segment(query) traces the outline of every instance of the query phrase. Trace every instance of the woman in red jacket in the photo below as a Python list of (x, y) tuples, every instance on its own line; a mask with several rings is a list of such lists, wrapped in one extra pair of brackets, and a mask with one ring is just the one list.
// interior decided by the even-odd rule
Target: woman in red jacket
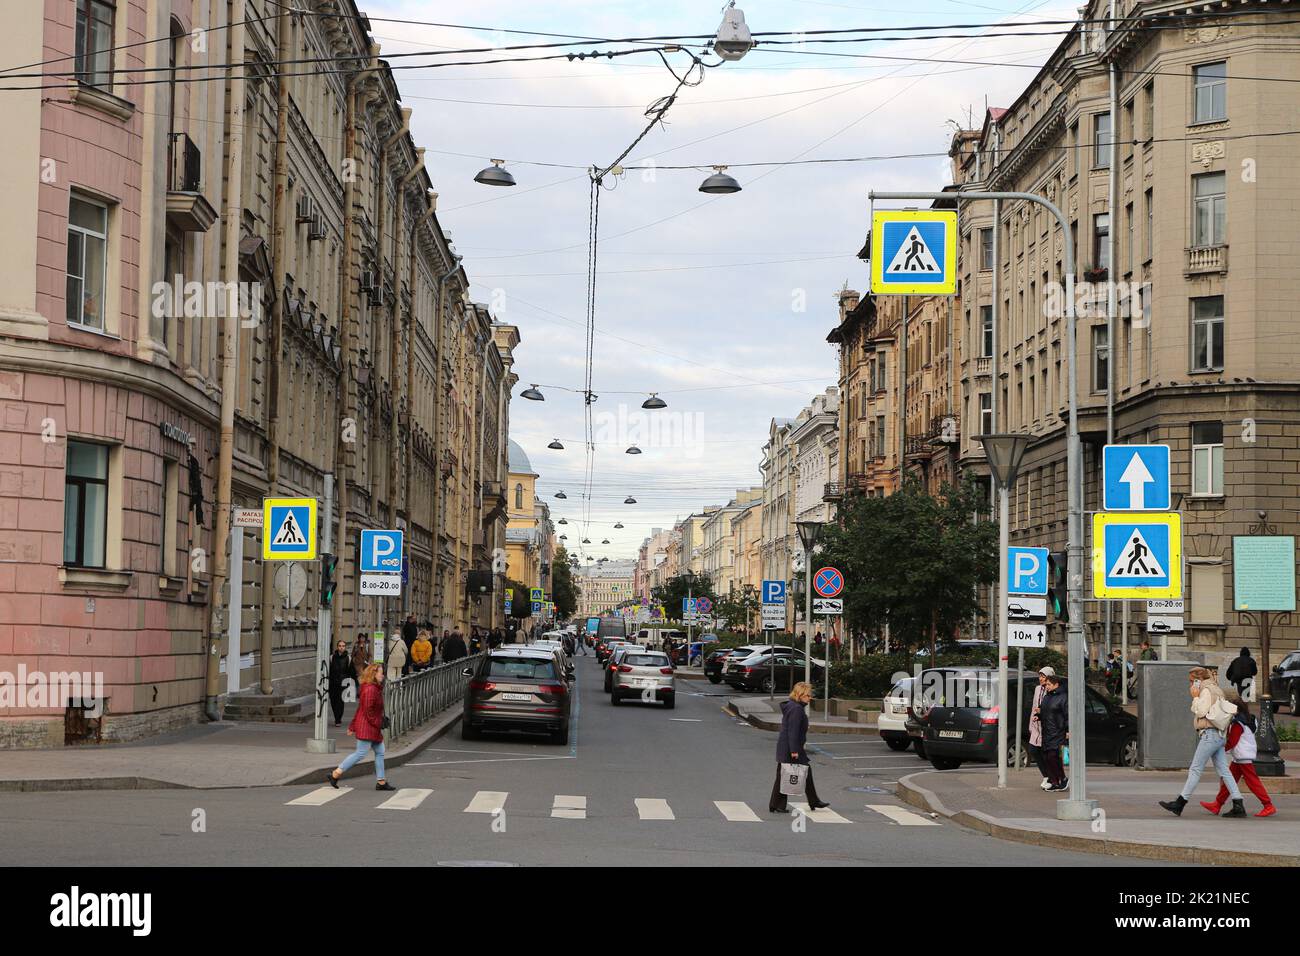
[(347, 733), (357, 739), (356, 750), (343, 761), (330, 775), (329, 782), (333, 788), (338, 789), (338, 781), (346, 771), (361, 761), (372, 748), (375, 754), (376, 790), (387, 791), (396, 790), (386, 780), (384, 773), (384, 746), (383, 739), (384, 707), (382, 687), (383, 669), (381, 664), (370, 664), (364, 670), (360, 679), (361, 687), (357, 709)]

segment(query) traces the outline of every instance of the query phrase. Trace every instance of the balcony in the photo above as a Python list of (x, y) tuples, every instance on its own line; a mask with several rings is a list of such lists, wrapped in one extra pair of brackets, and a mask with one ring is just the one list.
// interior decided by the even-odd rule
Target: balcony
[(206, 232), (216, 221), (218, 214), (202, 194), (202, 171), (201, 154), (198, 148), (185, 133), (173, 133), (169, 142), (168, 157), (168, 172), (167, 215), (168, 223), (184, 232)]
[(992, 367), (992, 356), (983, 356), (975, 358), (975, 374), (978, 376), (990, 376)]
[(843, 485), (839, 482), (829, 482), (824, 484), (823, 495), (823, 502), (837, 502), (842, 500), (844, 492)]
[(1187, 263), (1184, 271), (1186, 276), (1206, 274), (1226, 274), (1227, 270), (1228, 247), (1224, 245), (1213, 246), (1191, 247), (1187, 249)]

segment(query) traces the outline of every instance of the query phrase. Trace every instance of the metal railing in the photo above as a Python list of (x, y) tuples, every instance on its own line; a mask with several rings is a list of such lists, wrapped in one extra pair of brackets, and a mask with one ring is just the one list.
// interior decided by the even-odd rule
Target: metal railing
[(483, 655), (479, 653), (448, 663), (443, 663), (384, 684), (384, 712), (391, 722), (385, 733), (385, 738), (396, 737), (429, 720), (462, 700), (469, 680), (463, 673), (465, 667), (473, 667)]
[(183, 132), (171, 134), (169, 149), (170, 170), (169, 191), (176, 192), (199, 192), (201, 188), (201, 154), (196, 144)]

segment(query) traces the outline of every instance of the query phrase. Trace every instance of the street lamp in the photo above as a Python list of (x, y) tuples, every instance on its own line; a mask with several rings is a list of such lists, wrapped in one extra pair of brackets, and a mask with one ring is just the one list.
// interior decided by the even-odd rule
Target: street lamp
[(637, 455), (642, 454), (641, 449), (634, 444), (627, 448), (625, 453), (631, 455)]
[(812, 552), (817, 543), (823, 523), (819, 521), (806, 520), (796, 522), (796, 526), (804, 552), (805, 626), (805, 681), (811, 683), (811, 583), (812, 577), (811, 562)]
[(737, 180), (725, 172), (726, 165), (713, 166), (715, 172), (706, 178), (699, 187), (698, 191), (709, 194), (731, 194), (741, 191), (741, 187)]
[(624, 504), (633, 505), (637, 503), (636, 499), (630, 495), (624, 500)]
[(563, 444), (557, 438), (547, 445), (548, 449), (557, 450), (563, 450), (564, 448)]
[(474, 181), (482, 184), (498, 186), (515, 186), (516, 182), (512, 174), (503, 168), (504, 160), (500, 159), (490, 159), (491, 165), (479, 171), (474, 177)]
[(643, 402), (641, 408), (649, 410), (654, 410), (666, 408), (668, 404), (663, 399), (658, 397), (656, 393), (651, 393), (649, 397)]
[(536, 384), (532, 384), (529, 388), (525, 390), (521, 393), (521, 397), (528, 400), (537, 401), (545, 401), (545, 397), (538, 389)]
[(561, 490), (555, 493), (554, 497), (558, 499), (567, 499), (567, 495)]
[(1016, 480), (1024, 454), (1031, 439), (1027, 434), (998, 433), (975, 436), (983, 446), (990, 471), (999, 489), (999, 606), (997, 610), (999, 654), (998, 763), (998, 787), (1005, 790), (1007, 778), (1007, 710), (1009, 706), (1008, 687), (1008, 574), (1007, 569), (1009, 542), (1009, 490)]

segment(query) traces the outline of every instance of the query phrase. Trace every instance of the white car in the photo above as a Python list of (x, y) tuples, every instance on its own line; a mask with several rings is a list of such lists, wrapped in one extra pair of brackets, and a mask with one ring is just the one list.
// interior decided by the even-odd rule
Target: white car
[(903, 751), (908, 748), (911, 739), (907, 731), (905, 723), (911, 700), (913, 678), (904, 678), (897, 683), (883, 699), (882, 711), (877, 719), (877, 729), (890, 749), (896, 751)]
[(616, 666), (610, 674), (611, 704), (617, 705), (624, 700), (639, 700), (646, 703), (661, 701), (667, 710), (675, 707), (675, 679), (673, 667), (664, 652), (624, 646), (616, 656)]

